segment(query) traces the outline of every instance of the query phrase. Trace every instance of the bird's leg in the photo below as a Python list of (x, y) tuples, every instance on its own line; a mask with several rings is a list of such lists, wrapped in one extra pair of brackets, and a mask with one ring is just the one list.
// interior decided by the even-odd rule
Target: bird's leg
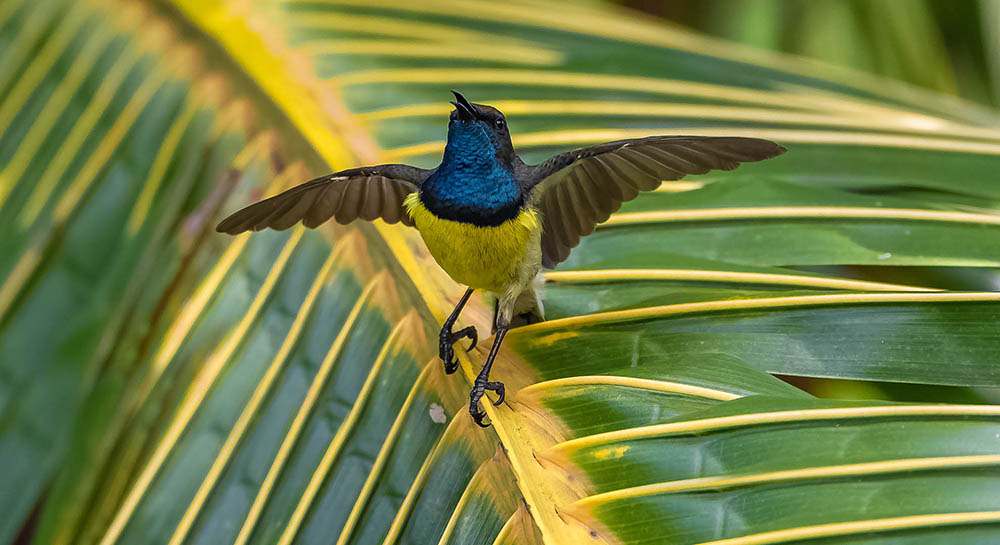
[(496, 298), (494, 306), (494, 312), (492, 324), (491, 334), (496, 334), (498, 327), (498, 321), (501, 317), (499, 308), (500, 302), (500, 298)]
[(474, 290), (469, 287), (452, 312), (444, 323), (439, 335), (439, 355), (443, 362), (445, 371), (448, 375), (454, 373), (458, 366), (458, 362), (454, 355), (454, 343), (463, 338), (468, 338), (472, 341), (467, 351), (472, 350), (476, 345), (478, 338), (477, 331), (473, 326), (469, 326), (457, 332), (453, 332), (452, 329), (461, 311), (467, 302)]
[(479, 403), (486, 390), (497, 392), (499, 398), (493, 404), (497, 406), (503, 403), (505, 395), (504, 383), (498, 382), (489, 382), (488, 380), (491, 368), (498, 353), (501, 344), (510, 326), (498, 324), (494, 341), (486, 361), (475, 380), (470, 395), (470, 413), (475, 422), (482, 427), (488, 427), (489, 423), (484, 423), (485, 412), (480, 410)]

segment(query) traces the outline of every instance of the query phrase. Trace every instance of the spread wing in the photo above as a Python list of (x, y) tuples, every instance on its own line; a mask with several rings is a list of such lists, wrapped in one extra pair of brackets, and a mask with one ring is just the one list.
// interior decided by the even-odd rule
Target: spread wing
[(257, 231), (268, 227), (278, 230), (286, 229), (301, 221), (307, 228), (314, 228), (333, 217), (338, 223), (346, 224), (358, 218), (370, 220), (381, 218), (388, 223), (402, 222), (412, 227), (412, 221), (403, 208), (403, 201), (408, 194), (415, 191), (432, 171), (406, 165), (390, 164), (345, 170), (308, 181), (273, 197), (261, 201), (240, 210), (222, 221), (217, 227), (216, 231), (235, 235), (250, 230)]
[(677, 180), (688, 174), (702, 174), (714, 169), (731, 170), (744, 162), (760, 161), (783, 153), (786, 149), (768, 140), (737, 137), (655, 136), (645, 138), (614, 141), (557, 155), (531, 169), (525, 176), (528, 188), (535, 186), (531, 199), (542, 213), (542, 241), (543, 267), (551, 268), (568, 257), (570, 250), (578, 244), (581, 237), (591, 233), (598, 223), (605, 221), (626, 201), (634, 199), (639, 192), (656, 189), (663, 180)]

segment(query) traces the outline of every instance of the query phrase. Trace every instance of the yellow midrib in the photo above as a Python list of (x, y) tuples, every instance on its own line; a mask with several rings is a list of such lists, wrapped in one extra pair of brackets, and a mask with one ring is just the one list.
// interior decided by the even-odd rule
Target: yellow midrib
[(520, 327), (510, 333), (518, 335), (537, 335), (548, 331), (573, 330), (589, 326), (616, 322), (657, 319), (696, 313), (754, 311), (759, 309), (883, 304), (1000, 302), (1000, 292), (907, 292), (901, 293), (872, 292), (868, 293), (838, 293), (818, 295), (802, 295), (763, 297), (742, 299), (725, 299), (642, 307), (632, 309), (607, 311), (550, 320)]
[[(715, 127), (694, 126), (684, 127), (652, 127), (641, 129), (581, 128), (521, 133), (513, 136), (513, 143), (516, 148), (563, 146), (587, 146), (603, 142), (666, 133), (714, 137), (729, 136), (765, 138), (785, 144), (803, 144), (890, 148), (969, 153), (993, 156), (1000, 155), (1000, 143), (996, 139), (980, 140), (965, 140), (945, 136), (902, 134), (855, 130), (830, 130), (821, 128), (759, 127), (745, 126)], [(436, 140), (387, 150), (387, 157), (393, 161), (404, 161), (410, 158), (441, 152), (444, 148), (444, 140)]]
[(384, 293), (388, 275), (383, 271), (370, 280), (356, 301), (333, 342), (327, 351), (309, 386), (308, 390), (275, 455), (236, 539), (233, 545), (245, 545), (250, 539), (264, 513), (264, 509), (278, 483), (278, 479), (291, 456), (293, 450), (300, 438), (325, 386), (341, 358), (346, 344), (359, 321), (363, 310), (377, 301), (378, 294)]
[(740, 475), (715, 475), (642, 485), (596, 494), (580, 500), (574, 507), (588, 509), (610, 502), (641, 498), (663, 494), (697, 491), (717, 491), (740, 487), (765, 485), (765, 484), (840, 478), (957, 468), (980, 468), (1000, 465), (1000, 455), (964, 455), (889, 460), (773, 471)]
[(458, 12), (474, 14), (477, 19), (525, 25), (562, 32), (578, 33), (618, 41), (679, 50), (741, 63), (748, 63), (833, 83), (887, 98), (891, 101), (928, 103), (934, 98), (941, 112), (966, 117), (993, 113), (956, 97), (925, 90), (898, 80), (810, 58), (760, 49), (750, 45), (714, 38), (662, 21), (652, 21), (628, 16), (626, 11), (577, 6), (571, 16), (553, 15), (552, 9), (563, 7), (557, 3), (543, 3), (532, 5), (485, 0), (457, 2), (453, 0), (426, 0), (419, 2), (397, 2), (393, 0), (287, 0), (292, 3), (320, 2), (332, 5), (376, 7), (410, 11), (421, 14), (452, 17)]
[(383, 344), (382, 348), (369, 370), (368, 375), (348, 414), (343, 420), (328, 445), (319, 463), (313, 472), (301, 496), (276, 545), (292, 545), (323, 484), (327, 479), (334, 464), (343, 451), (349, 437), (355, 432), (362, 413), (370, 400), (382, 367), (400, 350), (401, 339), (412, 340), (405, 338), (421, 328), (417, 324), (419, 317), (413, 309), (397, 323)]
[(961, 512), (907, 516), (825, 524), (792, 528), (700, 543), (699, 545), (767, 545), (828, 537), (846, 536), (931, 527), (968, 524), (997, 523), (1000, 519), (1000, 511), (983, 511), (981, 512)]
[(317, 276), (299, 309), (298, 313), (281, 346), (231, 430), (202, 483), (181, 519), (168, 545), (178, 545), (184, 541), (191, 529), (197, 516), (239, 444), (245, 437), (245, 432), (257, 414), (279, 373), (285, 368), (289, 355), (298, 341), (306, 322), (321, 291), (346, 245), (339, 245), (332, 250)]
[(793, 422), (809, 422), (847, 419), (898, 418), (914, 416), (933, 416), (1000, 417), (1000, 406), (986, 405), (964, 405), (926, 404), (922, 405), (874, 405), (870, 406), (781, 410), (714, 417), (656, 424), (596, 434), (566, 441), (555, 446), (551, 452), (566, 453), (624, 441), (697, 433), (757, 425), (770, 425)]
[(189, 385), (172, 420), (155, 447), (148, 461), (139, 474), (118, 509), (101, 540), (99, 545), (112, 545), (118, 541), (131, 517), (172, 450), (176, 445), (226, 363), (238, 349), (240, 342), (250, 329), (276, 286), (304, 232), (304, 228), (298, 227), (291, 233), (271, 267), (259, 291), (252, 301), (243, 318), (206, 359)]

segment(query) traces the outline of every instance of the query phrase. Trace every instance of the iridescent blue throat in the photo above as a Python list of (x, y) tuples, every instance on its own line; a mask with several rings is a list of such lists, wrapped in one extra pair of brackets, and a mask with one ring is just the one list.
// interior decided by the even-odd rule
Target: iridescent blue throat
[(483, 226), (496, 226), (517, 216), (523, 204), (522, 192), (509, 167), (497, 159), (495, 148), (488, 134), (478, 122), (451, 121), (449, 128), (448, 140), (441, 163), (436, 171), (421, 185), (420, 198), (425, 207), (438, 217)]

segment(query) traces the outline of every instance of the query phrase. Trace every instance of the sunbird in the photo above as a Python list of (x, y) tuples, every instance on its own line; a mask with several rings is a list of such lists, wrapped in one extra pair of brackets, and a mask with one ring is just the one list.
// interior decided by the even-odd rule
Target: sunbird
[(432, 170), (397, 163), (362, 167), (325, 175), (239, 210), (218, 224), (216, 231), (233, 235), (250, 230), (286, 229), (301, 221), (306, 228), (314, 228), (332, 218), (343, 225), (360, 218), (415, 226), (434, 259), (453, 280), (468, 287), (439, 333), (439, 355), (449, 375), (458, 368), (453, 345), (464, 337), (470, 339), (469, 351), (476, 345), (479, 336), (473, 325), (454, 332), (453, 326), (473, 292), (478, 289), (495, 295), (494, 341), (470, 392), (469, 412), (478, 425), (487, 427), (479, 402), (487, 390), (497, 393), (496, 406), (504, 401), (504, 383), (489, 381), (490, 370), (514, 318), (525, 324), (543, 319), (536, 282), (542, 268), (551, 269), (567, 258), (572, 248), (626, 202), (660, 186), (662, 180), (677, 180), (688, 174), (702, 174), (714, 169), (732, 170), (741, 163), (759, 161), (780, 155), (786, 148), (768, 140), (741, 137), (655, 136), (613, 141), (562, 153), (534, 166), (524, 163), (515, 151), (504, 114), (492, 106), (470, 103), (460, 92), (452, 91), (456, 99), (449, 119), (447, 141), (440, 164)]

